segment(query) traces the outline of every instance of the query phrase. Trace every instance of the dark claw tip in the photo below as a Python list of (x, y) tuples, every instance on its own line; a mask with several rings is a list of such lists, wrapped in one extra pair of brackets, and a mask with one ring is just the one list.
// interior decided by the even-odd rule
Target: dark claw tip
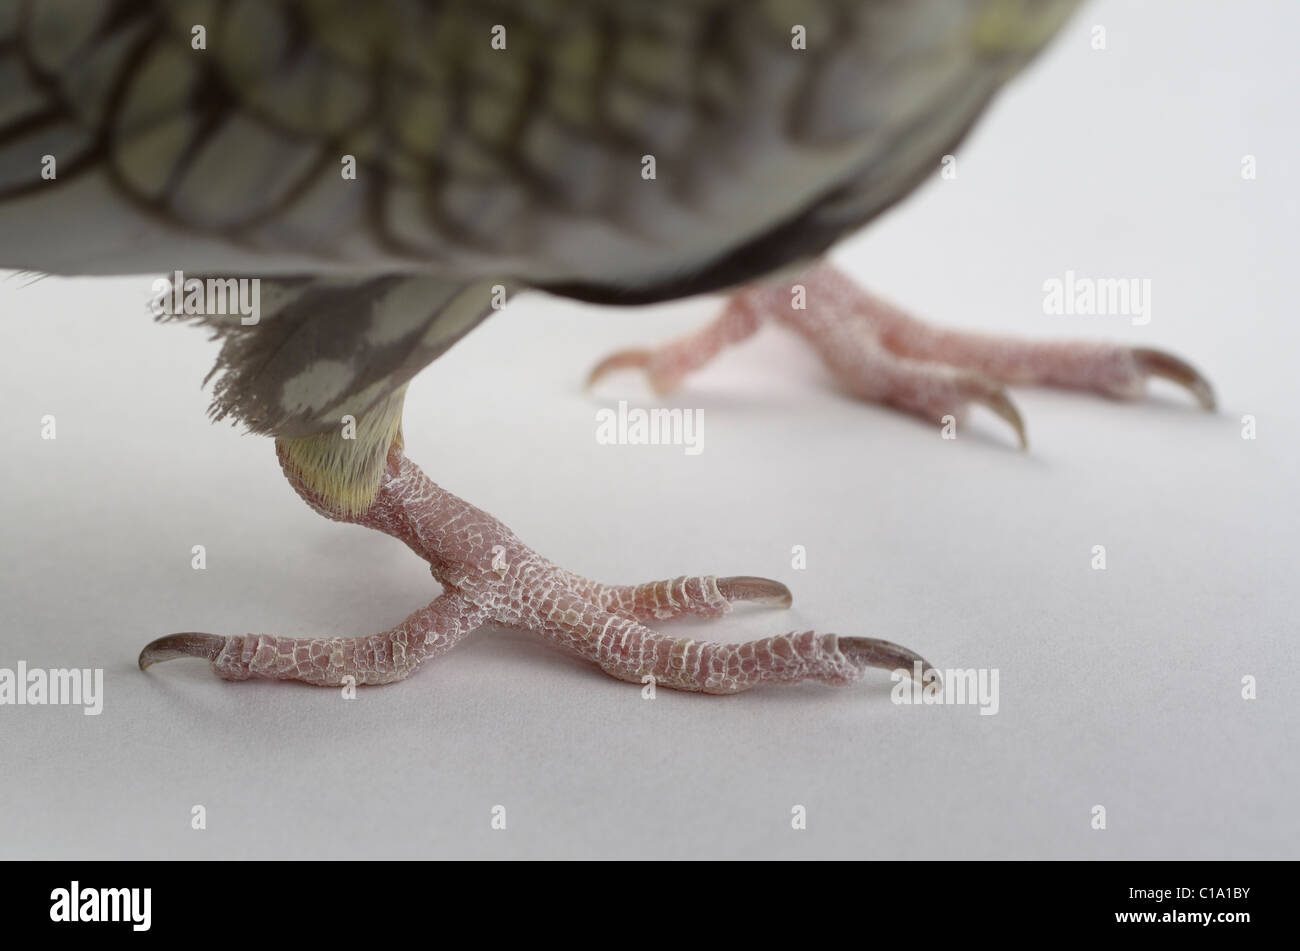
[(186, 632), (168, 635), (150, 642), (141, 652), (138, 662), (141, 670), (145, 670), (154, 663), (184, 657), (196, 657), (214, 661), (225, 643), (225, 637), (204, 633)]

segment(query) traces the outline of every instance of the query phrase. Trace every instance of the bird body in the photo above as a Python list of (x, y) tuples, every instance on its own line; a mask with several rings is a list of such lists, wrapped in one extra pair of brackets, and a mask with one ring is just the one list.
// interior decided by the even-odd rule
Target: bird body
[(272, 275), (434, 273), (459, 279), (506, 278), (592, 297), (659, 299), (736, 284), (825, 247), (904, 195), (964, 133), (998, 88), (1050, 37), (1074, 3), (1055, 0), (714, 0), (555, 0), (213, 3), (48, 0), (4, 3), (0, 32), (0, 263), (59, 274), (183, 272)]
[(487, 622), (530, 628), (622, 679), (721, 694), (805, 678), (848, 684), (872, 666), (928, 674), (918, 654), (885, 640), (802, 632), (735, 645), (664, 637), (645, 623), (686, 614), (720, 616), (736, 600), (788, 606), (790, 593), (780, 582), (751, 577), (688, 576), (640, 585), (602, 585), (549, 563), (494, 518), (433, 484), (404, 454), (400, 420), (407, 382), (518, 290), (533, 288), (587, 300), (627, 304), (731, 290), (723, 318), (700, 334), (657, 350), (618, 354), (598, 367), (643, 366), (655, 383), (673, 383), (766, 320), (786, 322), (807, 338), (850, 392), (934, 419), (956, 418), (970, 401), (984, 402), (1025, 432), (999, 382), (1046, 382), (1131, 398), (1153, 373), (1182, 379), (1210, 406), (1209, 388), (1182, 361), (1151, 351), (1081, 344), (1039, 345), (937, 331), (885, 307), (827, 268), (807, 268), (799, 286), (817, 306), (795, 306), (784, 288), (748, 285), (817, 256), (912, 191), (955, 148), (999, 89), (1059, 30), (1076, 0), (284, 0), (0, 0), (0, 265), (59, 274), (181, 274), (242, 289), (236, 277), (257, 278), (259, 319), (201, 309), (162, 316), (200, 319), (221, 341), (211, 413), (272, 437), (289, 484), (320, 514), (390, 533), (427, 560), (445, 593), (396, 627), (364, 639), (176, 634), (148, 645), (140, 666), (178, 655), (206, 657), (229, 680), (260, 676), (322, 684), (394, 682)]
[[(0, 264), (59, 274), (168, 273), (259, 276), (265, 304), (257, 327), (210, 314), (209, 325), (223, 341), (212, 415), (242, 421), (253, 431), (297, 440), (332, 431), (343, 416), (373, 420), (362, 429), (380, 439), (395, 430), (401, 404), (392, 394), (493, 310), (492, 287), (540, 287), (579, 297), (630, 303), (737, 285), (820, 251), (904, 195), (964, 133), (1000, 85), (1049, 38), (1073, 4), (1054, 0), (736, 0), (422, 2), (111, 3), (101, 0), (6, 3), (0, 22), (0, 106)], [(317, 458), (310, 440), (295, 449), (314, 488), (336, 492), (349, 511), (368, 503), (389, 442), (364, 441)], [(373, 421), (375, 407), (389, 407), (393, 418)]]

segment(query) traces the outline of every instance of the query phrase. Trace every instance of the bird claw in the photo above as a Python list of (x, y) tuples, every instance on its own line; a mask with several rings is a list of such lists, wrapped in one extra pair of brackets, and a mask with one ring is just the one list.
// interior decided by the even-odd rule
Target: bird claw
[(645, 369), (649, 364), (653, 356), (651, 351), (642, 349), (617, 351), (604, 358), (590, 371), (586, 383), (587, 387), (593, 386), (597, 381), (610, 372), (621, 369)]
[[(851, 661), (859, 666), (878, 668), (891, 671), (903, 670), (914, 680), (918, 680), (924, 688), (938, 690), (942, 683), (939, 672), (920, 655), (898, 644), (877, 638), (855, 637), (839, 637), (838, 642), (839, 650)], [(921, 672), (919, 680), (916, 673), (919, 668)]]
[(990, 380), (981, 384), (980, 390), (969, 397), (972, 402), (985, 406), (1010, 424), (1016, 432), (1021, 451), (1026, 451), (1028, 447), (1026, 428), (1021, 414), (1000, 384)]
[(993, 377), (974, 371), (959, 371), (950, 378), (945, 395), (937, 410), (935, 404), (931, 403), (913, 411), (929, 419), (941, 411), (947, 417), (961, 418), (968, 403), (984, 406), (1010, 424), (1016, 433), (1021, 450), (1027, 450), (1028, 446), (1026, 428), (1021, 414), (1010, 398), (1001, 382)]
[(1180, 358), (1161, 350), (1146, 348), (1133, 348), (1130, 352), (1143, 378), (1156, 377), (1171, 381), (1187, 389), (1205, 411), (1214, 412), (1217, 404), (1212, 387), (1206, 378), (1188, 363)]
[(630, 349), (616, 352), (604, 358), (590, 371), (586, 383), (587, 388), (594, 386), (598, 381), (610, 372), (623, 369), (639, 369), (644, 371), (649, 382), (654, 391), (661, 396), (670, 393), (681, 379), (662, 372), (662, 367), (657, 367), (655, 362), (656, 352), (648, 349)]
[(716, 579), (718, 590), (727, 601), (746, 601), (766, 606), (789, 608), (792, 603), (792, 595), (788, 587), (779, 581), (753, 576), (736, 576)]
[(215, 661), (227, 638), (211, 634), (194, 632), (184, 632), (164, 636), (149, 643), (140, 653), (138, 663), (141, 670), (145, 670), (154, 663), (185, 657), (195, 657)]

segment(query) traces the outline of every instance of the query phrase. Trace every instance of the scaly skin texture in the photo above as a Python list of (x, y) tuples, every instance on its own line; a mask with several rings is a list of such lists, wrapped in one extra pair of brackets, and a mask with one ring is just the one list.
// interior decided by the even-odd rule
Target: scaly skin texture
[[(1165, 377), (1187, 387), (1205, 409), (1214, 409), (1214, 396), (1206, 380), (1184, 361), (1159, 351), (1093, 342), (1026, 341), (1009, 337), (954, 331), (934, 327), (871, 295), (830, 264), (820, 264), (787, 283), (751, 286), (733, 294), (720, 316), (698, 332), (655, 348), (621, 351), (604, 359), (593, 369), (588, 382), (594, 382), (612, 369), (642, 368), (657, 391), (667, 392), (729, 345), (747, 338), (765, 322), (778, 322), (795, 331), (812, 346), (840, 384), (860, 399), (891, 405), (938, 425), (946, 414), (961, 422), (970, 403), (984, 403), (1012, 424), (1025, 444), (1024, 425), (1001, 384), (1040, 384), (1082, 390), (1124, 400), (1141, 398), (1151, 376)], [(803, 307), (793, 307), (795, 286), (803, 286)]]
[(372, 527), (400, 539), (429, 562), (433, 575), (446, 587), (444, 594), (391, 630), (368, 637), (311, 639), (253, 635), (225, 637), (209, 654), (218, 675), (231, 681), (257, 677), (294, 680), (320, 685), (388, 683), (405, 678), (424, 661), (451, 648), (476, 627), (491, 622), (531, 630), (589, 660), (617, 679), (716, 694), (736, 693), (764, 683), (787, 683), (810, 679), (836, 685), (855, 682), (869, 666), (913, 671), (915, 662), (929, 668), (917, 654), (889, 642), (805, 631), (735, 645), (664, 636), (640, 623), (645, 619), (665, 619), (689, 614), (713, 617), (729, 612), (732, 599), (788, 605), (789, 593), (778, 583), (756, 578), (683, 577), (633, 586), (602, 585), (555, 566), (525, 545), (501, 522), (434, 484), (401, 450), (399, 440), (391, 449), (376, 501), (358, 517), (345, 516), (308, 488), (281, 451), (281, 463), (294, 489), (322, 516)]

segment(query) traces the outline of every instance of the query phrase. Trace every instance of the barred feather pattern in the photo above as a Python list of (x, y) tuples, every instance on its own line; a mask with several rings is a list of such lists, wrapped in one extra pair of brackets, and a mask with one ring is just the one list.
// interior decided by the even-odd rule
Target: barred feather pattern
[[(968, 128), (998, 88), (1051, 36), (1075, 0), (435, 0), (137, 0), (0, 0), (0, 265), (66, 273), (212, 272), (271, 275), (433, 272), (470, 280), (498, 274), (588, 297), (627, 291), (633, 299), (673, 296), (750, 279), (787, 261), (819, 251), (908, 192)], [(43, 155), (58, 159), (57, 178), (44, 177)], [(356, 160), (355, 179), (339, 174), (343, 156)], [(654, 178), (643, 177), (646, 155), (657, 163)]]
[(338, 430), (347, 417), (358, 421), (401, 389), (417, 373), (493, 312), (495, 302), (503, 301), (513, 288), (505, 284), (461, 284), (431, 277), (390, 276), (368, 280), (313, 278), (261, 280), (261, 315), (257, 324), (246, 327), (238, 314), (162, 315), (162, 320), (183, 319), (199, 321), (222, 343), (217, 362), (205, 383), (216, 377), (210, 414), (216, 421), (229, 417), (243, 422), (252, 432), (283, 437), (303, 437)]
[(963, 135), (995, 93), (1056, 32), (1075, 0), (394, 0), (0, 0), (0, 265), (56, 273), (172, 273), (259, 276), (267, 300), (259, 327), (204, 314), (220, 341), (212, 414), (241, 420), (254, 432), (304, 439), (373, 410), (488, 313), (491, 286), (537, 287), (593, 301), (645, 302), (739, 285), (822, 251), (912, 190)]

